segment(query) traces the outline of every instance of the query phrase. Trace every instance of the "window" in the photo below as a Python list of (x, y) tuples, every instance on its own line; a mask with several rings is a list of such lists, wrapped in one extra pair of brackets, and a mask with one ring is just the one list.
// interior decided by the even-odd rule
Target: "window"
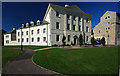
[(24, 42), (24, 39), (22, 37), (22, 42)]
[(81, 26), (79, 24), (78, 30), (81, 31)]
[(59, 12), (56, 12), (56, 17), (60, 17), (60, 16)]
[(38, 37), (37, 40), (37, 42), (40, 42), (40, 37)]
[(20, 42), (20, 39), (18, 39), (18, 42)]
[(106, 30), (110, 29), (110, 27), (106, 27)]
[(110, 18), (110, 16), (107, 17)]
[(88, 37), (87, 35), (86, 41), (88, 41)]
[(18, 32), (18, 36), (20, 36), (20, 32)]
[(87, 25), (86, 30), (86, 32), (89, 32), (89, 29)]
[(74, 15), (73, 17), (74, 21), (76, 17)]
[(107, 19), (107, 17), (104, 18)]
[(32, 42), (34, 42), (34, 38), (32, 38)]
[(28, 31), (26, 31), (26, 35), (28, 35)]
[(100, 33), (100, 30), (97, 32)]
[(32, 30), (31, 32), (32, 36), (34, 34), (34, 30)]
[(56, 40), (58, 43), (59, 39), (59, 35), (56, 35)]
[(28, 38), (27, 37), (26, 42), (28, 42)]
[(22, 32), (22, 36), (24, 33), (25, 32)]
[(6, 43), (9, 43), (9, 40), (6, 40)]
[(60, 29), (60, 25), (59, 22), (56, 22), (56, 29)]
[(6, 35), (6, 38), (9, 38), (9, 35)]
[(67, 24), (67, 30), (70, 30), (70, 24)]
[(106, 29), (107, 31), (107, 26)]
[(106, 25), (109, 25), (110, 23), (111, 22), (107, 22)]
[(44, 28), (43, 31), (43, 33), (46, 33), (46, 28)]
[(67, 18), (70, 19), (70, 15), (67, 14)]
[(75, 32), (75, 25), (73, 25), (73, 29)]
[(46, 41), (46, 37), (43, 37), (43, 41)]
[(70, 35), (68, 35), (68, 42), (70, 42)]
[(40, 29), (37, 29), (37, 34), (39, 34), (40, 33)]
[(79, 21), (81, 21), (81, 17), (79, 17)]
[(90, 22), (88, 21), (90, 20), (86, 19), (86, 23)]

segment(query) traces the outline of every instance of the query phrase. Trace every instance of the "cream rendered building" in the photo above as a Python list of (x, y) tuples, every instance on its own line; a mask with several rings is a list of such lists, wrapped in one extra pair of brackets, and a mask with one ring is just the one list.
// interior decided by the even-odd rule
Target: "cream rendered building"
[[(37, 23), (32, 22), (32, 21), (29, 23), (23, 24), (22, 30), (20, 29), (15, 29), (9, 33), (6, 33), (4, 36), (5, 42), (4, 40), (5, 45), (21, 45), (21, 38), (22, 40), (22, 44), (25, 45), (42, 45), (47, 46), (58, 45), (62, 45), (62, 43), (63, 33), (66, 37), (66, 44), (71, 44), (72, 41), (74, 43), (72, 44), (78, 45), (78, 38), (81, 33), (83, 35), (84, 43), (90, 44), (91, 36), (91, 14), (88, 14), (84, 12), (78, 7), (76, 5), (68, 6), (70, 5), (61, 6), (49, 3), (47, 10), (44, 17), (43, 21), (39, 21), (38, 19)], [(21, 30), (22, 32), (22, 39), (21, 36)]]
[(113, 11), (106, 11), (102, 17), (100, 18), (100, 22), (93, 28), (94, 38), (98, 40), (99, 40), (103, 37), (105, 37), (105, 40), (107, 45), (120, 45), (120, 14)]

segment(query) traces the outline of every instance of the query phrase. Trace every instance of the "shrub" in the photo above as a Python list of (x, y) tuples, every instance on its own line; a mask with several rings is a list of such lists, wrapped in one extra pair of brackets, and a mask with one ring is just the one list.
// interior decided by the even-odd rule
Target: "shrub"
[(91, 44), (93, 47), (96, 43), (96, 41), (93, 36), (91, 39)]
[(104, 47), (105, 45), (105, 38), (103, 37), (102, 36), (101, 43)]
[(79, 36), (79, 42), (80, 48), (83, 44), (83, 38), (81, 33)]

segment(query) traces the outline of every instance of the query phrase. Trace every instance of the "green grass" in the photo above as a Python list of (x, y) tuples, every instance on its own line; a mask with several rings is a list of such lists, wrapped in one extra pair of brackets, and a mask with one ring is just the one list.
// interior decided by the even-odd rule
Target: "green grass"
[(2, 47), (2, 66), (3, 66), (9, 61), (19, 55), (25, 52), (20, 50), (10, 48), (8, 47)]
[[(36, 49), (46, 48), (50, 46), (40, 46), (28, 45), (24, 45), (23, 48), (31, 49), (35, 50)], [(4, 46), (6, 47), (19, 48), (21, 48), (21, 46)]]
[(45, 50), (37, 51), (33, 57), (33, 61), (37, 64), (43, 67), (60, 73), (65, 74), (117, 74), (118, 72), (118, 47), (97, 47), (93, 48), (89, 48), (73, 49), (63, 49), (57, 48)]

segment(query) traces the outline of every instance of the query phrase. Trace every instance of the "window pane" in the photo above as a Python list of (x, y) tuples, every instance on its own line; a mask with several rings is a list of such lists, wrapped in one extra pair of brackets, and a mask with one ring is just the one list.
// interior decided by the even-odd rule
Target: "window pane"
[(43, 41), (46, 41), (46, 37), (43, 37)]
[(59, 41), (59, 35), (56, 35), (56, 41)]
[(60, 25), (59, 22), (56, 22), (56, 29), (59, 29), (60, 26), (58, 25)]
[(70, 24), (67, 24), (67, 30), (70, 30)]

